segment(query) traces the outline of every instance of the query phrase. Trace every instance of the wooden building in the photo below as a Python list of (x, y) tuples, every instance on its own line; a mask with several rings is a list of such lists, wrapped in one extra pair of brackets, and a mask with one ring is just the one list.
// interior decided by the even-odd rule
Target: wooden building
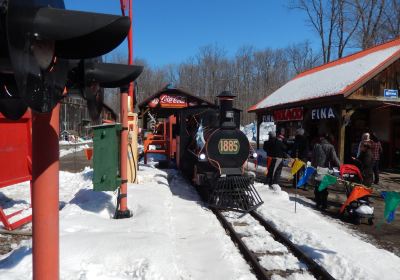
[[(285, 128), (287, 136), (294, 136), (295, 130), (300, 127), (304, 128), (311, 142), (321, 134), (329, 134), (341, 160), (348, 163), (351, 157), (355, 155), (361, 136), (364, 132), (374, 132), (383, 144), (384, 151), (381, 161), (383, 166), (387, 167), (400, 168), (400, 100), (399, 96), (400, 80), (400, 38), (354, 54), (309, 70), (300, 74), (280, 88), (247, 110), (256, 113), (258, 128), (263, 121), (274, 121), (278, 129)], [(259, 131), (257, 128), (257, 144), (260, 138)]]

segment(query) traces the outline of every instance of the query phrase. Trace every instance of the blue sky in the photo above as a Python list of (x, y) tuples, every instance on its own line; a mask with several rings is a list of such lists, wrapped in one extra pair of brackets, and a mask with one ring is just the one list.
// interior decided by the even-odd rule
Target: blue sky
[[(225, 49), (228, 55), (233, 55), (242, 45), (251, 45), (260, 50), (267, 47), (274, 48), (286, 47), (291, 44), (309, 40), (318, 48), (318, 40), (315, 34), (305, 21), (305, 15), (300, 11), (288, 9), (286, 5), (289, 1), (281, 0), (166, 0), (134, 0), (134, 56), (144, 59), (155, 67), (161, 67), (167, 64), (181, 63), (197, 53), (200, 47), (210, 44), (215, 44)], [(81, 10), (105, 13), (120, 14), (119, 0), (65, 0), (67, 9)], [(115, 51), (127, 54), (127, 49), (126, 45), (122, 45)]]

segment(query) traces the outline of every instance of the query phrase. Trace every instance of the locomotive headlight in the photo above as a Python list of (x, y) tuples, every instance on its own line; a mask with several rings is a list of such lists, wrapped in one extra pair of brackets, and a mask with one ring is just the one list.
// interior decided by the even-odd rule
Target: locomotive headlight
[(206, 159), (206, 155), (203, 153), (202, 152), (199, 156), (200, 161), (201, 160), (205, 160)]
[(257, 158), (257, 156), (258, 156), (256, 152), (255, 151), (252, 155), (253, 158)]

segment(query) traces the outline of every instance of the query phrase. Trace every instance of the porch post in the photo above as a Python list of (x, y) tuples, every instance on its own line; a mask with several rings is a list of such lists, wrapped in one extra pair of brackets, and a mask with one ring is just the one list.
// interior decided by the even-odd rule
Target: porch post
[(259, 147), (260, 135), (260, 128), (261, 120), (260, 113), (258, 112), (256, 113), (257, 117), (257, 127), (256, 134), (257, 134), (256, 138), (257, 144), (256, 142), (257, 146), (256, 144), (257, 149), (261, 148)]
[(338, 140), (338, 153), (339, 159), (341, 163), (344, 163), (345, 142), (345, 126), (346, 110), (343, 105), (342, 103), (339, 108), (339, 119), (338, 124), (339, 122), (338, 129), (339, 127)]

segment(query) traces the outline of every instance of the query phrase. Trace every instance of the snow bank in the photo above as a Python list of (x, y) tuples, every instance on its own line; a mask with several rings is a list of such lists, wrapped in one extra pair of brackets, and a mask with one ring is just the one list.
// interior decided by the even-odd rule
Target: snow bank
[[(128, 204), (134, 215), (131, 219), (117, 220), (111, 219), (115, 209), (116, 194), (112, 192), (93, 192), (91, 182), (92, 170), (88, 169), (76, 174), (60, 172), (60, 262), (60, 274), (62, 280), (121, 279), (255, 279), (249, 268), (213, 214), (203, 204), (194, 190), (177, 171), (164, 172), (149, 166), (140, 166), (139, 185), (129, 185)], [(377, 248), (340, 222), (325, 216), (309, 207), (313, 202), (298, 196), (297, 213), (294, 213), (294, 197), (278, 188), (271, 189), (257, 182), (255, 186), (265, 203), (258, 209), (259, 213), (272, 223), (311, 257), (321, 264), (337, 279), (397, 279), (400, 274), (400, 258), (385, 250)], [(262, 258), (263, 266), (275, 269), (282, 268), (301, 269), (301, 264), (287, 253), (287, 249), (275, 241), (257, 225), (250, 224), (248, 216), (244, 216), (242, 220), (251, 225), (247, 227), (235, 226), (244, 235), (244, 241), (257, 253), (265, 249), (276, 254), (274, 258)], [(32, 250), (30, 241), (25, 241), (15, 246), (14, 251), (0, 257), (0, 278), (18, 280), (32, 278)], [(3, 188), (1, 194), (13, 204), (28, 204), (29, 186), (22, 183), (20, 188)], [(309, 274), (294, 272), (287, 279), (312, 279)], [(272, 279), (284, 279), (278, 275), (273, 275)]]
[(60, 149), (60, 157), (63, 157), (69, 154), (79, 151), (84, 151), (82, 150), (86, 149), (90, 147), (86, 144), (84, 145), (74, 145), (74, 147), (73, 148), (65, 149)]
[[(93, 192), (90, 180), (92, 171), (88, 169), (78, 174), (62, 173), (61, 197), (70, 198), (60, 213), (60, 278), (65, 280), (86, 279), (196, 279), (255, 279), (249, 268), (211, 211), (203, 207), (196, 192), (175, 170), (168, 173), (148, 166), (140, 167), (140, 185), (129, 185), (128, 203), (133, 215), (131, 219), (118, 220), (110, 219), (115, 210), (115, 192)], [(0, 274), (2, 279), (26, 279), (31, 277), (31, 242), (20, 243), (18, 248), (8, 255), (0, 257)]]
[(285, 232), (288, 237), (304, 251), (315, 260), (324, 266), (327, 271), (336, 279), (397, 279), (400, 274), (400, 258), (393, 254), (385, 250), (378, 248), (359, 237), (356, 233), (341, 223), (333, 219), (326, 216), (322, 216), (319, 212), (305, 205), (314, 203), (303, 197), (298, 197), (300, 203), (297, 203), (297, 213), (294, 212), (294, 201), (296, 198), (292, 196), (277, 195), (260, 183), (256, 183), (256, 187), (265, 203), (257, 211), (266, 219), (272, 223), (281, 231)]
[[(257, 131), (257, 127), (255, 122), (243, 126), (242, 125), (240, 129), (242, 130), (247, 137), (250, 142), (256, 142)], [(272, 122), (264, 122), (260, 124), (260, 142), (262, 142), (268, 140), (268, 133), (271, 131), (275, 131), (276, 127), (274, 123)]]

